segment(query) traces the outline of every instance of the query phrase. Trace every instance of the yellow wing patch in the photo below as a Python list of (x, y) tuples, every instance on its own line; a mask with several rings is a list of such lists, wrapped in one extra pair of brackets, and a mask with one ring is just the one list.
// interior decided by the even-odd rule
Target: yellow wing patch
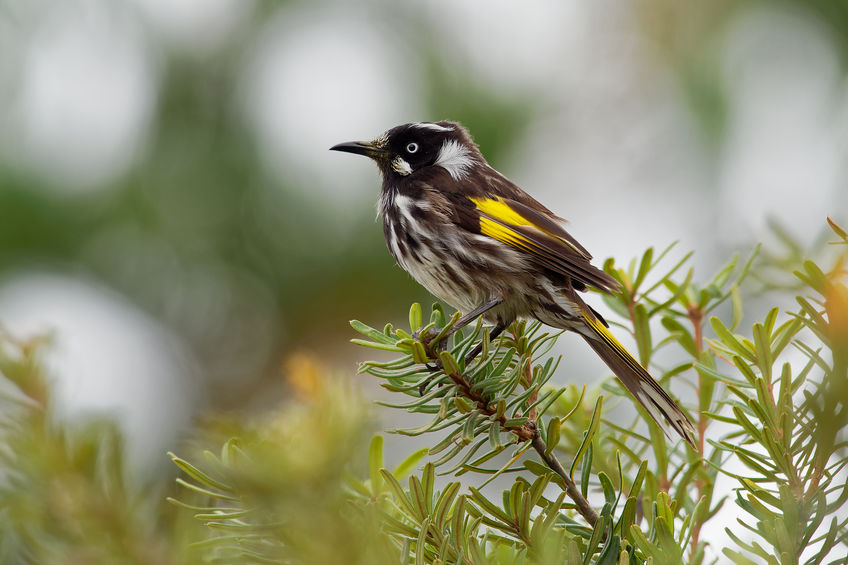
[(480, 219), (480, 230), (481, 234), (488, 236), (511, 246), (525, 251), (540, 257), (546, 260), (543, 253), (538, 245), (523, 235), (483, 215)]
[[(532, 241), (503, 225), (492, 226), (497, 222), (510, 225), (531, 227), (555, 239), (578, 253), (583, 253), (559, 235), (532, 222), (516, 211), (499, 197), (490, 198), (482, 197), (469, 197), (469, 199), (481, 213), (496, 221), (495, 223), (485, 217), (480, 217), (481, 233), (488, 235), (506, 243), (515, 243), (504, 238), (508, 237), (512, 239), (517, 239), (532, 246)], [(488, 224), (486, 227), (491, 233), (484, 232), (484, 223)]]
[(512, 245), (517, 245), (521, 247), (527, 247), (532, 245), (530, 240), (506, 226), (487, 217), (484, 216), (480, 218), (480, 230), (482, 234)]
[(533, 225), (528, 220), (516, 212), (499, 198), (487, 198), (483, 197), (477, 198), (469, 198), (482, 213), (503, 222), (515, 225)]
[(479, 214), (478, 230), (481, 234), (522, 251), (535, 258), (539, 265), (552, 271), (570, 277), (581, 290), (580, 283), (592, 286), (604, 292), (610, 292), (617, 287), (617, 281), (589, 263), (591, 257), (586, 250), (579, 246), (560, 226), (557, 218), (530, 208), (523, 204), (499, 197), (488, 198), (482, 197), (468, 197)]

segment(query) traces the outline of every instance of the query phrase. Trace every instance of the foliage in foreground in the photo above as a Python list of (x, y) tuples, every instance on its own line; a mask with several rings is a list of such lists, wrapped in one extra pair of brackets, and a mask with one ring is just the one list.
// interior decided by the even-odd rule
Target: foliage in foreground
[[(617, 382), (609, 380), (596, 390), (552, 387), (549, 379), (569, 380), (568, 365), (545, 355), (558, 337), (536, 324), (519, 323), (490, 344), (480, 325), (452, 335), (445, 351), (438, 352), (435, 337), (456, 322), (435, 305), (427, 321), (417, 304), (410, 309), (410, 329), (375, 329), (354, 321), (363, 345), (391, 352), (395, 358), (361, 365), (398, 399), (390, 404), (430, 419), (422, 427), (392, 431), (430, 441), (392, 469), (385, 468), (380, 435), (367, 447), (369, 415), (349, 383), (325, 378), (321, 369), (308, 359), (296, 360), (285, 370), (293, 399), (277, 413), (233, 423), (216, 422), (201, 443), (224, 448), (171, 457), (181, 471), (178, 494), (164, 506), (158, 493), (133, 487), (125, 482), (120, 435), (108, 421), (69, 426), (54, 420), (50, 393), (38, 361), (39, 344), (0, 338), (0, 370), (8, 385), (3, 389), (0, 464), (0, 562), (19, 563), (592, 563), (842, 563), (848, 551), (848, 442), (848, 290), (845, 261), (848, 236), (833, 224), (842, 252), (833, 267), (823, 268), (810, 260), (793, 263), (801, 289), (794, 312), (769, 311), (747, 331), (739, 330), (743, 303), (738, 285), (751, 267), (732, 261), (707, 283), (697, 284), (685, 258), (665, 267), (667, 253), (648, 252), (625, 268), (605, 264), (625, 290), (606, 303), (618, 316), (616, 333), (632, 332), (641, 361), (683, 400), (698, 431), (698, 453), (670, 442), (639, 413)], [(739, 522), (727, 525), (728, 544), (704, 536), (704, 528), (723, 507), (735, 505)], [(482, 338), (484, 353), (466, 368), (463, 354)], [(438, 360), (443, 370), (428, 370)]]
[(102, 420), (69, 423), (56, 420), (54, 400), (42, 367), (40, 355), (44, 348), (43, 340), (17, 341), (0, 331), (0, 376), (3, 380), (0, 395), (0, 545), (0, 564), (152, 563), (175, 563), (167, 540), (157, 528), (159, 504), (150, 495), (127, 480), (121, 434), (112, 421)]
[[(380, 438), (371, 443), (368, 480), (346, 479), (349, 507), (360, 522), (366, 514), (380, 529), (381, 558), (394, 563), (704, 563), (709, 550), (736, 563), (839, 563), (848, 550), (845, 426), (848, 422), (848, 293), (843, 253), (834, 268), (826, 270), (807, 260), (796, 274), (809, 296), (798, 296), (799, 310), (782, 314), (775, 307), (745, 335), (736, 333), (743, 310), (739, 287), (754, 258), (739, 269), (735, 258), (703, 286), (684, 268), (689, 256), (668, 267), (649, 249), (639, 261), (620, 269), (610, 261), (604, 267), (623, 284), (624, 292), (606, 301), (634, 336), (640, 358), (665, 382), (694, 388), (695, 406), (689, 411), (698, 431), (698, 452), (671, 443), (639, 413), (632, 424), (607, 408), (626, 394), (614, 380), (594, 392), (548, 385), (559, 361), (545, 355), (559, 335), (544, 332), (539, 324), (518, 323), (492, 344), (481, 326), (451, 335), (445, 351), (436, 346), (459, 317), (447, 318), (437, 303), (426, 322), (418, 305), (411, 307), (408, 331), (387, 325), (382, 331), (355, 321), (351, 325), (366, 338), (355, 342), (397, 355), (393, 360), (363, 363), (360, 370), (381, 379), (386, 389), (409, 400), (385, 405), (430, 416), (425, 426), (392, 431), (409, 436), (430, 435), (429, 462), (404, 484), (400, 481), (423, 455), (418, 451), (393, 472), (383, 468)], [(730, 498), (741, 509), (738, 526), (724, 528), (733, 545), (718, 548), (700, 533)], [(178, 460), (199, 486), (216, 484), (197, 468)], [(233, 522), (215, 516), (219, 502), (200, 510), (200, 517), (214, 524)], [(668, 348), (676, 362), (670, 366), (655, 366), (654, 355)], [(482, 338), (483, 354), (465, 367), (465, 354)], [(733, 482), (731, 496), (714, 490), (721, 475)], [(496, 497), (488, 483), (506, 477), (510, 486)], [(729, 301), (729, 322), (710, 314)], [(271, 545), (289, 557), (288, 542), (280, 536)], [(253, 532), (262, 522), (238, 521), (245, 532)], [(224, 541), (236, 552), (247, 537)], [(843, 245), (848, 244), (844, 231), (832, 224)], [(479, 476), (464, 484), (464, 475)]]

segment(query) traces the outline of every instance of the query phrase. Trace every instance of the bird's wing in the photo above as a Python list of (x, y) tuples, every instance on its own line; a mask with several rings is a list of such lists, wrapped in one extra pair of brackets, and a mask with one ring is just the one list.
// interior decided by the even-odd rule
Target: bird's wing
[(593, 287), (608, 293), (617, 289), (619, 285), (615, 279), (590, 263), (591, 255), (569, 234), (564, 230), (555, 216), (545, 214), (522, 203), (505, 197), (469, 196), (467, 198), (476, 213), (479, 233), (530, 255), (542, 266), (554, 272), (569, 277), (572, 281)]

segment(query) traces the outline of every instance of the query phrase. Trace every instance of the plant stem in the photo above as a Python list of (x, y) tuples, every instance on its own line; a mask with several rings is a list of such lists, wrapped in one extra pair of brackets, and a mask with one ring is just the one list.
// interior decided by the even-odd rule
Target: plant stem
[[(445, 372), (460, 389), (462, 395), (475, 403), (477, 408), (483, 413), (490, 417), (496, 415), (496, 408), (488, 403), (485, 397), (478, 391), (473, 390), (467, 379), (461, 373)], [(531, 439), (535, 431), (535, 422), (530, 422), (520, 426), (506, 426), (506, 416), (502, 415), (496, 418), (504, 430), (513, 433), (523, 442)]]
[[(698, 453), (703, 466), (706, 467), (706, 461), (704, 460), (706, 427), (707, 421), (700, 410), (701, 404), (701, 398), (703, 383), (703, 377), (699, 371), (696, 389), (699, 407), (697, 424), (698, 438)], [(693, 327), (695, 344), (699, 357), (703, 351), (703, 323), (704, 313), (700, 309), (694, 308), (690, 308), (688, 312), (690, 321)], [(699, 520), (692, 526), (691, 547), (692, 557), (696, 554), (700, 539), (700, 533), (703, 521)], [(703, 477), (699, 475), (696, 479), (696, 483), (698, 500), (700, 501), (704, 494), (705, 486)]]
[(537, 429), (532, 440), (532, 445), (546, 465), (560, 476), (565, 484), (565, 489), (567, 494), (576, 505), (579, 512), (589, 524), (590, 526), (594, 527), (598, 519), (598, 514), (591, 506), (587, 499), (584, 497), (562, 465), (554, 455), (546, 453), (547, 447), (545, 442), (541, 437)]
[[(561, 477), (565, 485), (567, 494), (575, 504), (579, 512), (593, 528), (598, 520), (598, 514), (583, 495), (561, 463), (553, 455), (547, 453), (548, 449), (545, 442), (541, 437), (536, 422), (536, 409), (532, 408), (528, 416), (528, 422), (520, 426), (506, 426), (506, 419), (504, 415), (497, 418), (503, 429), (516, 435), (520, 441), (532, 440), (532, 445), (546, 465)], [(496, 414), (496, 410), (479, 391), (474, 391), (464, 374), (452, 371), (445, 372), (460, 389), (462, 395), (474, 402), (479, 410), (490, 417)], [(532, 381), (532, 368), (528, 358), (524, 371), (526, 381), (525, 386), (529, 386)], [(536, 392), (529, 401), (532, 405), (536, 399)]]

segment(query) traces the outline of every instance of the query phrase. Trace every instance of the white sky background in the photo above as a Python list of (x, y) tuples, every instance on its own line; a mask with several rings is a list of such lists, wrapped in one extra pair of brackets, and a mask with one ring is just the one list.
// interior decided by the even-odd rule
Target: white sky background
[[(439, 0), (421, 3), (418, 8), (449, 56), (468, 62), (476, 76), (494, 88), (540, 94), (547, 113), (529, 128), (503, 169), (510, 177), (570, 222), (571, 231), (600, 259), (612, 254), (624, 261), (652, 245), (660, 248), (681, 239), (680, 250), (698, 249), (695, 264), (702, 276), (714, 270), (728, 251), (766, 237), (766, 218), (776, 217), (802, 238), (811, 241), (829, 214), (845, 222), (848, 139), (848, 92), (834, 46), (816, 22), (762, 4), (738, 16), (721, 39), (720, 67), (729, 89), (729, 132), (720, 154), (711, 162), (671, 71), (650, 60), (646, 43), (627, 5), (616, 2), (532, 2)], [(246, 21), (254, 5), (244, 0), (134, 0), (121, 3), (102, 0), (14, 3), (9, 8), (24, 24), (13, 27), (0, 16), (0, 99), (11, 111), (0, 115), (0, 160), (43, 177), (54, 191), (102, 190), (133, 163), (148, 134), (148, 120), (155, 110), (163, 48), (214, 61), (216, 50)], [(344, 227), (346, 206), (362, 199), (376, 200), (379, 183), (373, 166), (326, 150), (336, 142), (373, 137), (400, 122), (452, 117), (424, 115), (417, 83), (417, 54), (386, 31), (379, 2), (355, 10), (343, 2), (297, 5), (278, 11), (246, 52), (238, 107), (262, 142), (263, 159), (273, 173), (301, 180), (305, 190), (330, 203)], [(128, 399), (143, 398), (152, 405), (176, 398), (188, 406), (192, 379), (183, 351), (172, 357), (151, 337), (121, 341), (120, 346), (103, 348), (103, 323), (134, 335), (151, 336), (151, 322), (95, 285), (61, 275), (31, 284), (9, 283), (0, 290), (0, 317), (12, 332), (50, 323), (64, 339), (60, 359), (87, 359), (87, 366), (54, 362), (65, 389), (68, 405), (82, 408), (115, 406), (131, 429), (142, 430), (161, 418), (162, 410), (133, 410)], [(139, 365), (140, 370), (182, 382), (166, 388), (145, 378), (150, 390), (138, 390), (139, 375), (115, 372), (128, 359), (155, 359), (156, 367)], [(568, 361), (605, 371), (576, 340), (565, 339)], [(64, 315), (84, 295), (88, 316)], [(16, 318), (8, 297), (17, 305), (40, 304)], [(162, 441), (139, 439), (138, 450), (159, 449)]]

